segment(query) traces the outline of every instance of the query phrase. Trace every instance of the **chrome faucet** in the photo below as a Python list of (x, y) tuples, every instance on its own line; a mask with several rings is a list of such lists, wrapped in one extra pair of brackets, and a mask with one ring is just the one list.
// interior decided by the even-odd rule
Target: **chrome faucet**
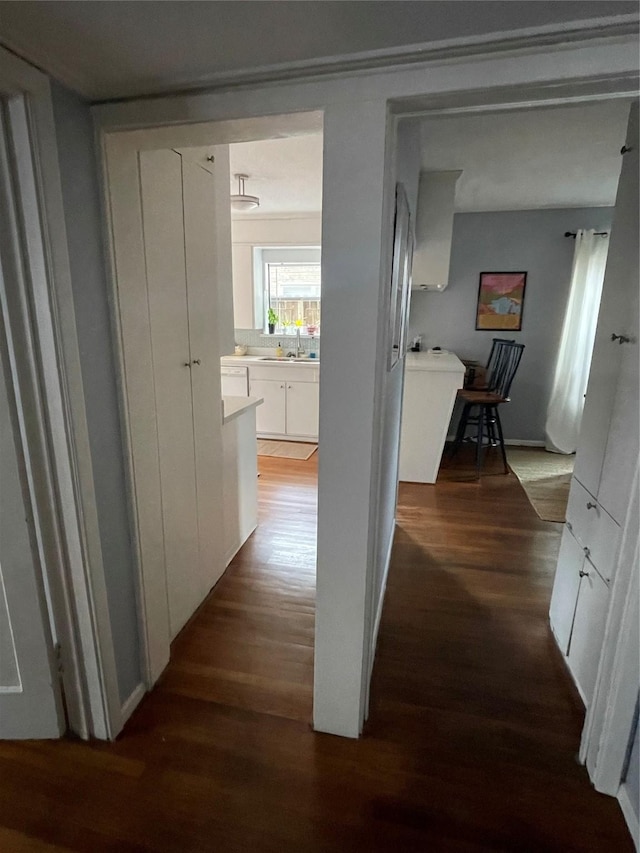
[(296, 356), (299, 357), (303, 356), (305, 353), (304, 347), (302, 346), (301, 339), (301, 333), (299, 325), (296, 329)]

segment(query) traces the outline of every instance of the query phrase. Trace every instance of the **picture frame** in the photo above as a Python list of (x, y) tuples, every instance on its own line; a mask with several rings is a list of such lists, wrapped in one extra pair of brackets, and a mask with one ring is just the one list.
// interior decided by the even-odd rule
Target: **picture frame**
[(503, 272), (485, 271), (480, 273), (476, 311), (476, 330), (512, 332), (521, 331), (527, 278), (527, 271), (513, 271)]
[(388, 368), (390, 370), (405, 357), (411, 287), (411, 274), (414, 244), (410, 210), (405, 189), (403, 183), (398, 183), (396, 187), (393, 249), (390, 288), (390, 327), (389, 331), (390, 341)]

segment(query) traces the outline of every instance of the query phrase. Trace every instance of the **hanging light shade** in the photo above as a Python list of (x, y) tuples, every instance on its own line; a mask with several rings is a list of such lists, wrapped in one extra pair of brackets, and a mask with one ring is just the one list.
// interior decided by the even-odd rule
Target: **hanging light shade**
[(234, 178), (238, 180), (238, 194), (231, 194), (231, 205), (233, 209), (240, 211), (247, 211), (259, 207), (260, 201), (258, 197), (246, 194), (244, 185), (245, 181), (249, 176), (245, 174), (235, 174)]

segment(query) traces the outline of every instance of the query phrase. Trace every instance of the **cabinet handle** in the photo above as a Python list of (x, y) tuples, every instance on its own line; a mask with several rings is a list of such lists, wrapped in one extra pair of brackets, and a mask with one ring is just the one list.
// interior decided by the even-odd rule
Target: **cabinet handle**
[(290, 391), (292, 388), (292, 387), (293, 386), (289, 385), (287, 386)]
[(199, 365), (201, 364), (201, 360), (199, 359), (194, 359), (193, 361), (192, 359), (192, 364)]
[(589, 501), (589, 502), (586, 503), (586, 507), (588, 510), (597, 508), (597, 504)]
[(284, 389), (285, 387), (284, 383), (283, 385), (282, 383), (280, 386), (280, 389)]
[(191, 363), (190, 362), (186, 362), (185, 361), (184, 366), (189, 368), (191, 367)]
[(611, 340), (612, 342), (618, 340), (619, 344), (627, 343), (631, 342), (629, 337), (622, 334), (620, 335), (613, 333), (611, 335)]
[(590, 550), (588, 547), (584, 547), (583, 550), (585, 557), (590, 558)]
[(582, 570), (579, 571), (579, 575), (581, 578), (586, 577), (590, 577), (589, 572), (586, 572)]

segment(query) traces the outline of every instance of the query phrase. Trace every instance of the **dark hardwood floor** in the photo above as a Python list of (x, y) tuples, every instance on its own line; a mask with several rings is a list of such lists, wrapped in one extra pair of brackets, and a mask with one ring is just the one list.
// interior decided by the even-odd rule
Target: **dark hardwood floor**
[(356, 742), (311, 732), (316, 484), (317, 455), (306, 462), (260, 458), (260, 527), (174, 645), (171, 663), (157, 688), (147, 696), (116, 743), (43, 742), (0, 743), (0, 851), (88, 851), (398, 851), (536, 851), (629, 851), (633, 848), (616, 801), (596, 793), (576, 759), (582, 721), (581, 707), (548, 631), (547, 614), (560, 526), (538, 520), (514, 475), (484, 475), (479, 483), (470, 479), (463, 455), (443, 472), (437, 487), (402, 484), (396, 540), (372, 686), (370, 715), (363, 738)]

